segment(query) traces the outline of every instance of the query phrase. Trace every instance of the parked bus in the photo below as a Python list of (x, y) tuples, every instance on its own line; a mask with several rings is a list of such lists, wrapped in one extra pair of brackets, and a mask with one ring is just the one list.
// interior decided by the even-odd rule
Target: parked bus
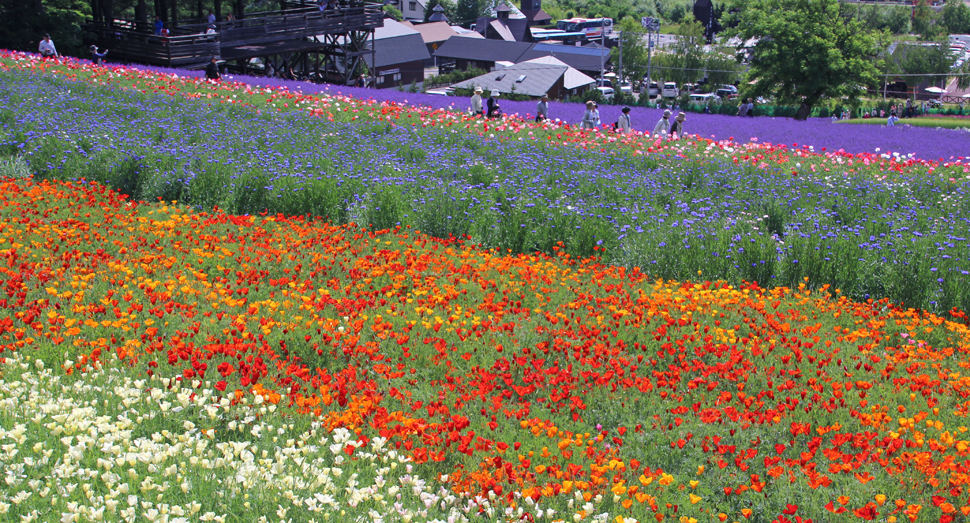
[(613, 19), (609, 18), (585, 19), (587, 18), (573, 18), (566, 20), (561, 20), (557, 22), (557, 29), (572, 33), (579, 32), (584, 33), (587, 39), (591, 39), (600, 38), (605, 31), (606, 38), (613, 34)]

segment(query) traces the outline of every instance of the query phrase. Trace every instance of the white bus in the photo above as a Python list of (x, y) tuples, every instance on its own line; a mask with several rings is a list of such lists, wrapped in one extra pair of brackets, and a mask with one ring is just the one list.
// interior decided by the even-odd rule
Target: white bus
[(609, 18), (585, 19), (587, 18), (572, 18), (565, 20), (561, 20), (557, 22), (557, 29), (571, 33), (584, 33), (587, 39), (591, 39), (600, 38), (605, 33), (606, 38), (613, 34), (613, 19)]

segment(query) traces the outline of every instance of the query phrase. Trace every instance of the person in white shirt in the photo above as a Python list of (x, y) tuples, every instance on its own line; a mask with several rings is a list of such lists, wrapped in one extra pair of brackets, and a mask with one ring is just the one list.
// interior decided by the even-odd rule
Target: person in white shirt
[(55, 57), (59, 56), (55, 46), (51, 39), (49, 34), (45, 34), (39, 45), (39, 53), (44, 57)]
[(630, 114), (631, 108), (627, 106), (622, 108), (622, 113), (619, 117), (617, 121), (617, 130), (619, 133), (626, 134), (632, 132), (632, 127), (629, 112)]
[(471, 98), (471, 111), (473, 116), (481, 116), (483, 113), (483, 104), (482, 97), (483, 89), (480, 87), (476, 87), (473, 95)]
[(600, 122), (599, 114), (598, 112), (596, 103), (592, 101), (586, 101), (586, 107), (580, 127), (584, 129), (594, 129), (599, 126)]
[(654, 129), (653, 134), (655, 136), (663, 136), (668, 134), (670, 130), (670, 125), (669, 118), (671, 115), (671, 110), (665, 110), (661, 119), (657, 123)]

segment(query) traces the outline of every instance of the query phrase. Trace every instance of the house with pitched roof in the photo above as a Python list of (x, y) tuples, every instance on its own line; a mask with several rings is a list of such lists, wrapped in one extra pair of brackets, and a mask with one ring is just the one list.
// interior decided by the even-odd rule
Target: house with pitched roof
[(373, 43), (375, 53), (363, 56), (374, 80), (374, 86), (378, 88), (394, 87), (424, 81), (424, 73), (425, 61), (429, 59), (430, 55), (420, 33), (408, 25), (385, 18), (383, 27), (376, 29)]
[(513, 93), (537, 97), (547, 93), (551, 99), (559, 99), (579, 94), (595, 85), (596, 80), (570, 67), (555, 57), (547, 56), (514, 64), (465, 81), (454, 85), (455, 88), (472, 89), (479, 86), (487, 93), (494, 89), (506, 95)]
[[(467, 37), (484, 39), (479, 33), (471, 31), (456, 31), (459, 27), (449, 25), (447, 21), (422, 23), (413, 23), (406, 21), (401, 23), (413, 29), (419, 33), (428, 50), (429, 53), (433, 55), (439, 47), (452, 37)], [(426, 62), (426, 65), (433, 65), (433, 59)]]

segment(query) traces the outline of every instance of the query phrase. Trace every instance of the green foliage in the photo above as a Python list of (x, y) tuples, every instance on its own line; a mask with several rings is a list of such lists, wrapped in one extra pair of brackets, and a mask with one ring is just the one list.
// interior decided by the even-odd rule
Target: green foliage
[(426, 79), (423, 84), (425, 89), (433, 88), (444, 85), (451, 85), (457, 83), (486, 74), (487, 71), (480, 69), (471, 69), (463, 71), (458, 70), (442, 75), (437, 75)]
[(450, 19), (451, 22), (467, 28), (481, 16), (484, 15), (487, 7), (484, 0), (457, 0), (454, 19)]
[(959, 0), (952, 0), (947, 1), (940, 13), (938, 21), (945, 29), (948, 34), (965, 34), (970, 33), (970, 6)]
[(920, 0), (913, 12), (912, 26), (913, 32), (920, 34), (925, 39), (933, 39), (940, 33), (941, 28), (937, 23), (937, 14), (930, 6), (928, 0)]
[(397, 21), (403, 21), (404, 17), (403, 13), (398, 9), (392, 5), (386, 4), (382, 7), (385, 15)]
[[(620, 41), (622, 48), (623, 68), (622, 75), (634, 81), (640, 80), (646, 75), (648, 60), (648, 52), (645, 40), (646, 32), (642, 26), (639, 19), (629, 16), (621, 19), (617, 27), (621, 34)], [(619, 64), (619, 48), (613, 48), (612, 53), (612, 63)]]
[(859, 88), (877, 85), (877, 69), (874, 62), (880, 50), (872, 30), (867, 29), (863, 23), (847, 14), (843, 3), (835, 0), (738, 0), (737, 28), (725, 32), (722, 36), (737, 36), (742, 42), (754, 38), (758, 38), (747, 80), (757, 82), (750, 91), (753, 96), (771, 96), (785, 103), (795, 103), (801, 106), (795, 119), (806, 119), (813, 106), (825, 97), (856, 99), (866, 91)]
[(934, 75), (918, 78), (915, 83), (926, 80), (938, 86), (946, 79), (954, 61), (944, 40), (935, 46), (911, 45), (899, 45), (893, 57), (899, 56), (898, 62), (901, 73), (910, 74)]
[(453, 20), (457, 18), (457, 4), (452, 0), (429, 0), (425, 6), (424, 19), (425, 23), (429, 21), (429, 17), (434, 13), (433, 11), (434, 7), (440, 4), (444, 10), (443, 14), (447, 17), (449, 21)]
[(37, 52), (39, 43), (45, 33), (49, 33), (59, 53), (63, 55), (88, 57), (85, 47), (84, 34), (79, 26), (85, 18), (90, 16), (90, 9), (88, 4), (82, 0), (49, 0), (45, 1), (35, 0), (0, 0), (0, 48), (5, 48)]

